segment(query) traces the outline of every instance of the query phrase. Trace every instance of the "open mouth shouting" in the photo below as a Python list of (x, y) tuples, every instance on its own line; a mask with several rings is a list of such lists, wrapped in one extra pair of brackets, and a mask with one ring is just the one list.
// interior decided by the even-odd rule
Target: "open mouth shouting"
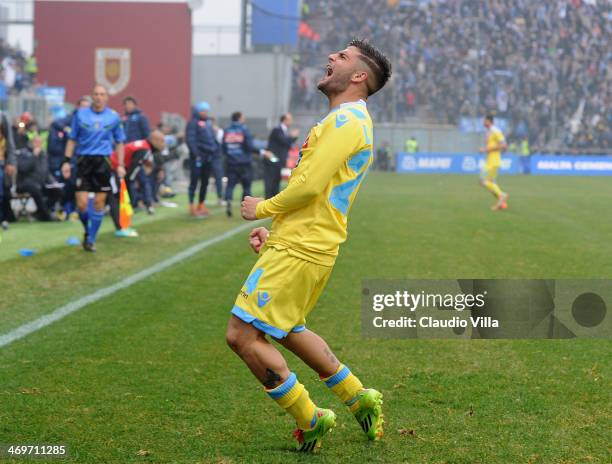
[(325, 72), (319, 81), (319, 85), (325, 82), (332, 76), (333, 72), (333, 67), (329, 64), (327, 64), (325, 68)]

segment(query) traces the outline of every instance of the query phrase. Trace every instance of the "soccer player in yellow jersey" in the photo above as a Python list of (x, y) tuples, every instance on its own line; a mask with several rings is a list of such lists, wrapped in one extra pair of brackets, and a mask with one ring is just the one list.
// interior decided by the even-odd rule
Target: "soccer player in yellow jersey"
[(486, 146), (480, 149), (480, 152), (486, 154), (486, 160), (480, 176), (480, 181), (481, 185), (491, 192), (497, 198), (497, 202), (492, 206), (491, 210), (502, 210), (507, 208), (507, 204), (508, 194), (501, 190), (496, 181), (498, 170), (501, 165), (501, 154), (507, 147), (504, 135), (499, 128), (494, 125), (494, 120), (493, 115), (489, 114), (485, 116), (483, 124), (486, 129)]
[(267, 335), (295, 354), (317, 373), (326, 384), (352, 412), (369, 439), (376, 440), (383, 434), (382, 394), (374, 389), (366, 389), (350, 369), (339, 361), (322, 338), (305, 327), (306, 317), (315, 305), (329, 278), (341, 243), (347, 239), (347, 215), (373, 158), (373, 141), (372, 122), (366, 106), (366, 99), (384, 86), (391, 74), (391, 66), (387, 58), (368, 42), (353, 39), (345, 49), (329, 55), (325, 74), (318, 83), (318, 89), (328, 97), (330, 112), (311, 129), (302, 147), (297, 167), (293, 170), (287, 187), (271, 199), (246, 197), (242, 203), (241, 215), (248, 220), (273, 217), (271, 232), (262, 227), (255, 228), (250, 235), (250, 245), (260, 256), (237, 297), (227, 329), (227, 342), (246, 364), (270, 396), (296, 420), (297, 429), (294, 433), (299, 451), (314, 451), (320, 447), (321, 439), (335, 424), (335, 415), (331, 410), (318, 408), (310, 398), (307, 390), (290, 370), (283, 356), (268, 340)]

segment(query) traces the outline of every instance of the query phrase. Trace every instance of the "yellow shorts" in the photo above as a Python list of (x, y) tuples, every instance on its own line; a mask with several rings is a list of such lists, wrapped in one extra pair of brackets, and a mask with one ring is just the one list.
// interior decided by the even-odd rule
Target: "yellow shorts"
[(315, 305), (328, 280), (333, 268), (313, 263), (290, 255), (288, 251), (266, 247), (261, 250), (261, 255), (255, 264), (236, 299), (232, 312), (235, 316), (277, 339), (284, 338), (290, 332), (299, 332), (305, 330), (305, 319)]
[(489, 180), (494, 181), (497, 177), (499, 166), (500, 165), (495, 165), (485, 164), (482, 169), (480, 175), (480, 176), (482, 180)]

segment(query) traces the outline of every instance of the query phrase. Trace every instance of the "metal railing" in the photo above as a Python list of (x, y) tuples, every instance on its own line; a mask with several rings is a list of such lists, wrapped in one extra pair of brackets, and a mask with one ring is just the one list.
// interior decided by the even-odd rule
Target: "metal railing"
[(41, 127), (47, 127), (51, 121), (51, 113), (50, 115), (48, 104), (44, 97), (39, 96), (11, 95), (8, 99), (0, 102), (0, 109), (7, 113), (11, 121), (18, 117), (24, 112), (28, 112), (31, 114)]

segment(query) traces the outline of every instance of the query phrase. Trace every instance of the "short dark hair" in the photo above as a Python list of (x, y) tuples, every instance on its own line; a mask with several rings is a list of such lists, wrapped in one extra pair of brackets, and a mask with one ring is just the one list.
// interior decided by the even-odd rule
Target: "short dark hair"
[(237, 111), (233, 113), (232, 112), (231, 119), (234, 123), (235, 122), (239, 121), (241, 119), (242, 115), (243, 114), (239, 111)]
[(489, 122), (493, 123), (494, 122), (494, 118), (493, 114), (489, 113), (487, 115), (486, 113), (485, 120), (491, 121)]
[(372, 95), (382, 88), (386, 84), (390, 77), (392, 72), (392, 67), (389, 60), (381, 51), (366, 40), (358, 39), (354, 39), (349, 42), (348, 46), (353, 46), (359, 49), (361, 54), (360, 58), (373, 70), (376, 88), (371, 88), (368, 84), (368, 96)]
[(76, 106), (79, 107), (82, 102), (85, 101), (86, 101), (91, 104), (91, 98), (89, 95), (85, 95), (78, 99), (76, 103)]
[(282, 115), (281, 115), (280, 119), (280, 123), (284, 123), (286, 121), (287, 117), (287, 113), (286, 113)]
[(129, 101), (130, 101), (135, 105), (137, 105), (137, 103), (136, 99), (132, 96), (128, 96), (123, 99), (123, 104), (125, 104)]

